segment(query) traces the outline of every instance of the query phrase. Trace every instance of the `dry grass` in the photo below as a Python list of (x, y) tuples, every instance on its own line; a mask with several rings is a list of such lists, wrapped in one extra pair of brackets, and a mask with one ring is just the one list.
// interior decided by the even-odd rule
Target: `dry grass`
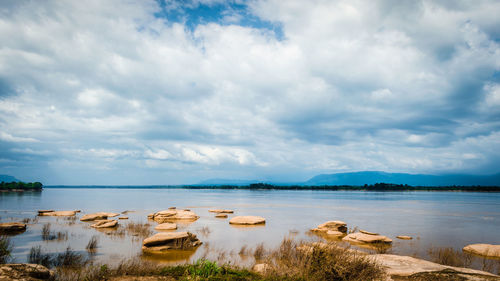
[(46, 241), (53, 240), (63, 241), (68, 239), (68, 233), (67, 231), (54, 233), (51, 230), (51, 224), (49, 223), (45, 224), (44, 224), (42, 228), (42, 240)]
[(151, 236), (153, 233), (151, 230), (151, 225), (148, 223), (144, 223), (140, 222), (140, 223), (133, 222), (129, 222), (125, 227), (126, 232), (130, 235), (134, 236), (145, 237)]
[(98, 246), (98, 238), (95, 234), (94, 236), (92, 236), (87, 245), (86, 248), (88, 252), (92, 253), (96, 251)]
[(72, 269), (81, 267), (85, 265), (89, 262), (83, 255), (74, 251), (68, 246), (64, 252), (57, 254), (49, 254), (43, 252), (41, 246), (35, 246), (31, 248), (28, 259), (29, 263), (41, 264), (47, 267), (74, 268)]
[(8, 237), (4, 236), (0, 236), (0, 264), (3, 264), (8, 262), (11, 258), (11, 254), (13, 247), (11, 240)]
[(204, 237), (208, 237), (211, 232), (210, 228), (208, 226), (204, 226), (204, 227), (197, 229), (197, 231), (200, 235)]
[(428, 251), (430, 257), (432, 261), (440, 264), (458, 267), (469, 267), (472, 262), (472, 255), (463, 252), (455, 250), (450, 247), (445, 248), (430, 248)]
[(267, 278), (277, 280), (334, 280), (359, 281), (380, 280), (384, 274), (382, 269), (373, 261), (368, 259), (365, 255), (360, 254), (347, 248), (341, 247), (335, 244), (322, 244), (318, 243), (308, 244), (297, 242), (291, 239), (285, 238), (278, 249), (271, 252), (265, 261), (269, 266), (264, 275)]
[(248, 256), (249, 254), (249, 250), (247, 245), (243, 245), (240, 249), (241, 250), (237, 253), (241, 256)]
[(264, 245), (265, 244), (261, 243), (257, 245), (253, 253), (255, 260), (257, 261), (261, 260), (264, 256), (266, 251), (265, 250)]

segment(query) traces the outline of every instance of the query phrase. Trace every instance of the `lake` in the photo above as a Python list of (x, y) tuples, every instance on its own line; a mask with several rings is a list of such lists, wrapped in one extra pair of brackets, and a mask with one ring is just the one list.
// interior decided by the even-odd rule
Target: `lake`
[[(16, 262), (26, 262), (31, 247), (40, 245), (45, 252), (62, 252), (69, 246), (75, 251), (85, 252), (85, 247), (92, 236), (98, 236), (99, 247), (94, 258), (100, 262), (112, 263), (141, 253), (142, 237), (120, 233), (120, 229), (130, 223), (149, 223), (152, 231), (156, 223), (147, 220), (147, 214), (166, 209), (172, 206), (182, 209), (189, 208), (201, 217), (193, 223), (179, 224), (179, 231), (189, 231), (196, 234), (204, 244), (195, 251), (174, 253), (168, 256), (144, 256), (143, 258), (167, 262), (180, 262), (196, 260), (201, 257), (220, 258), (224, 254), (228, 260), (240, 259), (240, 263), (245, 263), (245, 258), (238, 255), (243, 245), (251, 249), (262, 243), (267, 248), (277, 247), (285, 236), (297, 239), (314, 240), (321, 239), (307, 231), (328, 220), (343, 220), (351, 230), (356, 228), (379, 233), (394, 240), (390, 253), (416, 256), (426, 258), (430, 247), (452, 247), (458, 250), (468, 244), (477, 243), (500, 244), (500, 193), (450, 192), (397, 192), (262, 190), (179, 189), (175, 188), (46, 188), (41, 192), (0, 192), (0, 222), (6, 222), (32, 218), (25, 233), (10, 237), (14, 247), (13, 256)], [(119, 220), (120, 226), (115, 230), (98, 230), (90, 227), (90, 223), (80, 222), (78, 218), (84, 214), (102, 211), (120, 213), (127, 210), (132, 211), (127, 214), (129, 220)], [(252, 215), (266, 217), (266, 226), (252, 227), (236, 227), (229, 225), (228, 220), (234, 215)], [(59, 217), (35, 217), (39, 209), (70, 210), (81, 210), (76, 220)], [(42, 225), (50, 223), (51, 231), (64, 233), (67, 237), (46, 241), (42, 240)], [(207, 211), (212, 208), (232, 209), (236, 212), (227, 219), (219, 219)], [(413, 240), (397, 240), (396, 235), (411, 235)]]

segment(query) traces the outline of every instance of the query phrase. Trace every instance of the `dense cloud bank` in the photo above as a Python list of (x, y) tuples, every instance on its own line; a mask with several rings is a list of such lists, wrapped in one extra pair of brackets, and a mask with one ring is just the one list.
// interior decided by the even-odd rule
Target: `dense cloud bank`
[(364, 170), (422, 173), (496, 173), (500, 164), (500, 7), (499, 1), (283, 1), (279, 0), (229, 1), (52, 1), (1, 1), (0, 6), (0, 170), (24, 180), (40, 180), (47, 184), (169, 184), (192, 183), (209, 178), (230, 178), (299, 181), (319, 173)]

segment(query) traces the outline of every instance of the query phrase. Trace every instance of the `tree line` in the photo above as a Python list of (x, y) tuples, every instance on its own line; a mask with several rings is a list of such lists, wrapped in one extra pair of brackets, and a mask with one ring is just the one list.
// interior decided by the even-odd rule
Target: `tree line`
[(42, 190), (43, 186), (43, 184), (39, 182), (31, 182), (27, 183), (21, 182), (4, 182), (3, 180), (0, 184), (0, 190), (12, 190), (16, 189), (23, 190)]

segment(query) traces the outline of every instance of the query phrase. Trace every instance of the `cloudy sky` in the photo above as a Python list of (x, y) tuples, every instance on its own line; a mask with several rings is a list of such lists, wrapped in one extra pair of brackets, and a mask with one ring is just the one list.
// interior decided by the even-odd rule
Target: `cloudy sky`
[(417, 173), (462, 173), (487, 174), (500, 172), (500, 1), (493, 1), (305, 0), (235, 0), (135, 1), (131, 0), (83, 1), (31, 1), (5, 0), (0, 2), (0, 174), (9, 174), (26, 181), (39, 180), (47, 184), (187, 184), (213, 178), (300, 181), (320, 173), (370, 170)]

